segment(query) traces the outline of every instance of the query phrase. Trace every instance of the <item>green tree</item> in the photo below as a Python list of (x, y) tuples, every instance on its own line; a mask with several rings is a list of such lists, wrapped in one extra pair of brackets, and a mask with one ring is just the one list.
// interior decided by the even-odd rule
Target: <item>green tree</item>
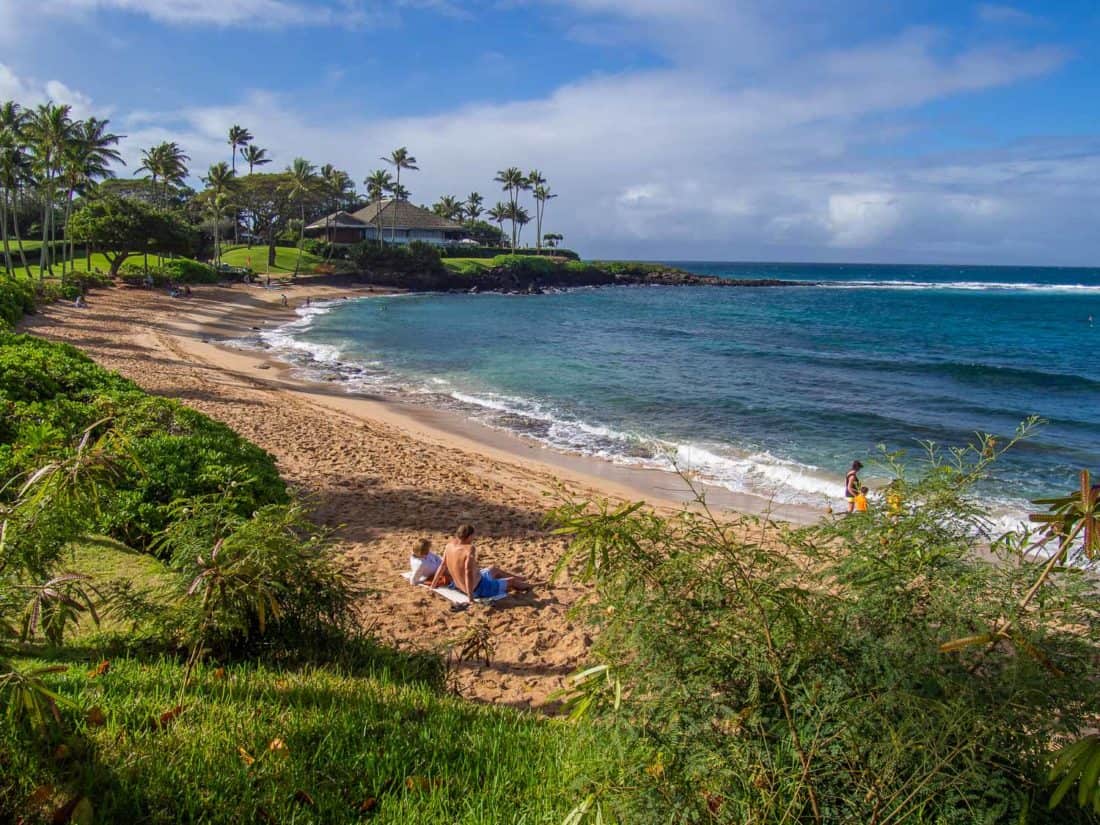
[(544, 237), (542, 233), (543, 223), (547, 201), (557, 197), (557, 195), (551, 192), (550, 187), (541, 184), (535, 186), (533, 194), (536, 204), (536, 226), (538, 241), (538, 247), (541, 251), (541, 242)]
[[(113, 163), (124, 163), (118, 151), (114, 148), (120, 141), (120, 136), (107, 131), (108, 121), (92, 117), (76, 124), (73, 137), (63, 154), (61, 175), (67, 190), (65, 204), (65, 215), (66, 239), (68, 243), (68, 260), (75, 259), (75, 239), (68, 231), (68, 222), (72, 212), (73, 197), (77, 194), (86, 194), (98, 179), (113, 177), (114, 173), (110, 168)], [(62, 262), (62, 279), (65, 274), (65, 258)], [(90, 259), (86, 258), (86, 266), (90, 268)]]
[(382, 207), (381, 203), (387, 191), (391, 190), (394, 184), (393, 178), (387, 170), (374, 170), (364, 181), (370, 202), (379, 204), (375, 216), (377, 240), (380, 248), (382, 244)]
[(286, 184), (290, 201), (298, 206), (301, 225), (299, 232), (298, 252), (296, 258), (294, 277), (296, 277), (299, 271), (306, 220), (306, 205), (315, 198), (320, 183), (315, 166), (303, 158), (299, 157), (294, 159), (286, 171), (288, 179)]
[(253, 174), (255, 167), (268, 164), (272, 162), (267, 156), (267, 150), (259, 147), (253, 144), (248, 144), (241, 149), (241, 157), (249, 166), (249, 174)]
[(494, 180), (502, 185), (502, 190), (508, 192), (509, 198), (508, 220), (512, 220), (512, 248), (515, 249), (517, 242), (517, 225), (516, 221), (519, 193), (528, 187), (527, 178), (518, 167), (510, 167), (504, 170), (499, 171)]
[(52, 240), (56, 230), (55, 201), (63, 154), (72, 139), (75, 126), (70, 116), (71, 107), (67, 105), (58, 105), (48, 102), (37, 107), (28, 121), (27, 132), (34, 160), (33, 167), (42, 200), (42, 243), (40, 265), (40, 278), (47, 271), (53, 274), (52, 264), (53, 258)]
[[(492, 221), (497, 223), (500, 231), (500, 237), (503, 239), (504, 235), (503, 225), (504, 221), (509, 219), (510, 209), (510, 205), (502, 202), (497, 202), (497, 204), (488, 210), (487, 215)], [(503, 240), (501, 240), (501, 245), (503, 245)]]
[[(527, 210), (522, 205), (517, 205), (509, 214), (510, 219), (514, 226), (518, 231), (516, 237), (516, 244), (521, 241), (523, 228), (531, 222), (531, 218)], [(513, 249), (517, 248), (514, 243)]]
[(75, 210), (70, 219), (70, 231), (75, 238), (92, 243), (103, 252), (110, 265), (110, 275), (116, 276), (123, 262), (132, 255), (142, 251), (153, 251), (161, 253), (190, 254), (193, 247), (191, 230), (177, 215), (135, 200), (128, 200), (114, 196), (102, 196), (86, 200)]
[(238, 201), (249, 218), (251, 234), (264, 237), (267, 248), (267, 266), (275, 266), (275, 242), (278, 235), (286, 226), (293, 209), (289, 193), (292, 187), (288, 173), (255, 173), (238, 180)]
[(29, 271), (18, 222), (20, 196), (31, 178), (32, 166), (27, 146), (26, 129), (28, 114), (21, 106), (13, 101), (8, 101), (0, 105), (0, 191), (0, 219), (3, 223), (5, 259), (7, 270), (10, 274), (14, 272), (9, 249), (7, 231), (8, 226), (7, 215), (11, 216), (12, 227), (24, 271)]
[(204, 193), (206, 206), (212, 215), (214, 223), (213, 233), (214, 239), (215, 262), (219, 264), (221, 259), (220, 232), (221, 221), (225, 216), (225, 211), (230, 203), (231, 194), (236, 189), (236, 178), (235, 173), (229, 165), (222, 162), (211, 165), (203, 180), (207, 187)]
[(395, 243), (395, 238), (398, 208), (400, 197), (401, 186), (400, 181), (402, 168), (412, 171), (418, 170), (416, 158), (410, 155), (406, 147), (401, 147), (392, 151), (390, 156), (379, 158), (384, 162), (390, 165), (395, 169), (396, 177), (394, 184), (394, 211), (391, 232), (391, 243)]
[(162, 183), (162, 194), (160, 205), (165, 208), (168, 204), (169, 186), (181, 186), (189, 172), (187, 164), (191, 159), (176, 142), (163, 142), (147, 150), (143, 150), (142, 155), (143, 162), (137, 171), (149, 171), (155, 190), (158, 177)]
[(466, 218), (471, 221), (478, 221), (483, 213), (483, 197), (477, 191), (469, 193), (465, 203), (464, 213)]
[(432, 210), (435, 214), (449, 220), (460, 220), (464, 212), (464, 204), (452, 195), (444, 195), (433, 205)]
[(235, 173), (235, 166), (238, 150), (251, 143), (254, 139), (252, 134), (246, 129), (238, 125), (233, 125), (228, 132), (228, 142), (231, 147), (231, 170)]

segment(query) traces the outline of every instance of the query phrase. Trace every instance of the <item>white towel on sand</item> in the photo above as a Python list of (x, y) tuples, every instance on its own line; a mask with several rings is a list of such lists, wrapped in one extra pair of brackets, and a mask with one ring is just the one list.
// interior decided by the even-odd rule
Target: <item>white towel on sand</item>
[[(457, 589), (446, 586), (431, 588), (427, 583), (423, 583), (417, 586), (426, 588), (452, 602), (459, 604), (467, 604), (471, 601), (467, 595)], [(480, 602), (488, 602), (500, 599), (505, 598), (507, 594), (501, 594), (494, 597), (473, 599), (473, 601)], [(401, 574), (402, 578), (411, 583), (412, 575), (412, 571), (406, 571)]]

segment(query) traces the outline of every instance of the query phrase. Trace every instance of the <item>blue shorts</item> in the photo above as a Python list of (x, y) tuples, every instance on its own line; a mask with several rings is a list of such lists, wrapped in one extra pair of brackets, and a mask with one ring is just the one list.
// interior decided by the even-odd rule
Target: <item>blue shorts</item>
[(473, 598), (491, 598), (497, 596), (501, 596), (507, 594), (507, 582), (503, 579), (494, 579), (490, 577), (483, 572), (477, 586), (472, 595)]

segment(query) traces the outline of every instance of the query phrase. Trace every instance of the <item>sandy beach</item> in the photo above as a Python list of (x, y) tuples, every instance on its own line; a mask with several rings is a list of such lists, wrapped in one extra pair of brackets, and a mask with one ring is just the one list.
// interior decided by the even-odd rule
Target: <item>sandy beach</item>
[[(407, 648), (442, 649), (473, 622), (488, 621), (495, 644), (495, 657), (490, 667), (464, 667), (458, 677), (461, 693), (480, 700), (539, 708), (552, 706), (551, 695), (583, 660), (590, 638), (567, 613), (583, 591), (566, 576), (550, 585), (549, 578), (565, 544), (548, 530), (543, 517), (557, 496), (645, 499), (658, 507), (676, 508), (691, 496), (683, 481), (670, 473), (619, 467), (600, 460), (562, 454), (438, 411), (349, 394), (339, 387), (302, 380), (286, 365), (261, 352), (224, 346), (224, 342), (294, 319), (294, 308), (305, 302), (377, 294), (378, 290), (306, 282), (293, 287), (198, 287), (190, 298), (173, 299), (162, 293), (129, 288), (94, 291), (85, 310), (59, 303), (24, 321), (23, 330), (80, 347), (101, 364), (132, 379), (148, 391), (178, 399), (239, 431), (274, 455), (285, 479), (311, 503), (317, 521), (333, 527), (358, 581), (372, 592), (360, 604), (363, 622), (385, 643)], [(413, 541), (426, 536), (439, 548), (460, 522), (474, 523), (481, 562), (516, 571), (541, 584), (532, 593), (454, 613), (446, 600), (401, 579)], [(710, 489), (707, 500), (717, 509), (759, 510), (767, 503)], [(777, 516), (806, 520), (810, 513), (776, 509)]]

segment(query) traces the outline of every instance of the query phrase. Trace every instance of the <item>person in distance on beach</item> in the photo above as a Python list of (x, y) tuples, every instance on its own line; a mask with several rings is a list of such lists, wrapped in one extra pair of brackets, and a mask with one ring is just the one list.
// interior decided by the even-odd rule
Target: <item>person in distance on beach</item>
[(510, 593), (530, 590), (530, 586), (524, 578), (493, 567), (479, 568), (476, 550), (472, 540), (474, 529), (470, 524), (463, 524), (457, 529), (454, 537), (449, 542), (444, 551), (442, 562), (431, 583), (431, 587), (437, 587), (444, 576), (450, 576), (452, 586), (472, 598), (490, 598)]
[(853, 512), (855, 503), (855, 497), (859, 494), (861, 485), (858, 474), (863, 465), (857, 460), (852, 463), (850, 470), (846, 473), (845, 496), (847, 503), (847, 510), (849, 513)]

